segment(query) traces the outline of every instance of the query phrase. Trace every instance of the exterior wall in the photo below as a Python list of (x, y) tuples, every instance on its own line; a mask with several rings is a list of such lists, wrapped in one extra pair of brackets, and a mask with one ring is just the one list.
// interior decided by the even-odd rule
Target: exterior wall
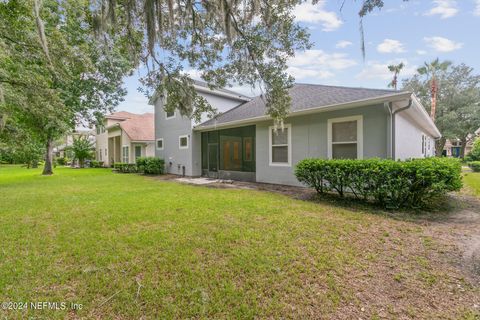
[[(155, 156), (165, 160), (167, 173), (183, 175), (183, 167), (185, 167), (185, 175), (190, 176), (201, 176), (201, 134), (191, 130), (195, 124), (192, 120), (186, 117), (182, 117), (176, 109), (174, 118), (166, 119), (166, 114), (163, 107), (163, 99), (157, 99), (154, 104), (155, 108), (155, 139), (163, 138), (163, 150), (159, 150), (156, 146), (155, 140)], [(238, 105), (242, 101), (217, 96), (212, 94), (204, 93), (198, 93), (202, 96), (215, 108), (220, 112), (224, 112)], [(188, 149), (179, 149), (179, 137), (185, 134), (188, 138)], [(207, 120), (206, 116), (202, 116), (202, 122)]]
[[(414, 119), (405, 113), (401, 112), (396, 115), (395, 124), (395, 158), (397, 159), (404, 160), (410, 158), (420, 158), (424, 157), (435, 156), (435, 141), (432, 136), (423, 131), (421, 127), (415, 124)], [(424, 151), (422, 154), (422, 135), (426, 136), (426, 146)]]
[[(94, 129), (95, 135), (95, 142), (96, 146), (95, 151), (97, 161), (104, 161), (105, 166), (111, 166), (111, 159), (113, 155), (109, 149), (109, 142), (108, 138), (111, 137), (106, 129), (104, 132), (99, 134), (96, 133), (96, 128)], [(105, 119), (105, 128), (113, 125), (116, 123), (121, 122), (121, 120), (109, 119)], [(100, 160), (99, 153), (101, 151), (102, 155)]]
[[(166, 173), (177, 174), (183, 174), (182, 168), (185, 167), (185, 174), (190, 176), (193, 175), (192, 167), (192, 132), (191, 119), (181, 116), (176, 109), (174, 118), (166, 119), (166, 114), (163, 108), (163, 104), (159, 98), (155, 105), (155, 135), (156, 139), (163, 138), (163, 151), (156, 148), (155, 155), (165, 160), (166, 168)], [(188, 135), (188, 148), (184, 149), (179, 149), (179, 137), (183, 135)]]
[(155, 155), (155, 144), (154, 142), (150, 142), (146, 144), (144, 148), (145, 152), (145, 156), (148, 157), (154, 157)]
[[(105, 165), (109, 165), (109, 162), (108, 151), (107, 151), (107, 155), (105, 155), (105, 150), (109, 150), (108, 149), (108, 132), (106, 131), (98, 135), (97, 133), (95, 136), (95, 140), (96, 148), (95, 146), (96, 155), (96, 159), (99, 161), (104, 161)], [(99, 154), (101, 153), (101, 159), (99, 155)]]
[(295, 165), (303, 159), (312, 157), (319, 158), (327, 158), (328, 147), (327, 134), (327, 125), (328, 119), (359, 115), (363, 115), (363, 158), (370, 158), (375, 157), (386, 158), (388, 155), (388, 148), (389, 144), (388, 133), (389, 127), (388, 123), (389, 115), (383, 105), (377, 105), (359, 108), (326, 112), (304, 116), (298, 116), (287, 118), (286, 123), (291, 124), (291, 149), (292, 161), (291, 166), (269, 166), (269, 127), (274, 123), (271, 121), (267, 121), (256, 124), (256, 181), (260, 182), (291, 185), (301, 185), (294, 176)]
[[(213, 94), (205, 93), (201, 92), (203, 93), (197, 93), (200, 95), (205, 98), (210, 105), (217, 109), (218, 112), (221, 113), (225, 112), (233, 108), (242, 103), (242, 101), (232, 99), (224, 97), (221, 97)], [(203, 113), (200, 124), (210, 119), (206, 116), (206, 114), (204, 114)], [(196, 125), (200, 123), (197, 123), (192, 122), (193, 125)]]

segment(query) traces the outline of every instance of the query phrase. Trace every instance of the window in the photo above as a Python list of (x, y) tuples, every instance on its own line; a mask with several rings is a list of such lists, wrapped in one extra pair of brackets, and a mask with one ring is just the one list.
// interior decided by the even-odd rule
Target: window
[(106, 148), (105, 149), (105, 155), (106, 157), (108, 153), (106, 152), (108, 152)]
[(137, 159), (141, 157), (142, 155), (142, 147), (140, 146), (135, 146), (135, 159)]
[(99, 159), (97, 160), (102, 161), (102, 153), (100, 149), (99, 154)]
[(163, 142), (163, 138), (159, 138), (161, 139), (157, 139), (156, 143), (156, 147), (158, 150), (162, 150), (164, 149)]
[(269, 154), (270, 166), (291, 166), (291, 124), (286, 124), (283, 129), (279, 128), (275, 131), (274, 127), (269, 127)]
[(175, 117), (175, 111), (166, 111), (165, 114), (166, 119), (170, 119)]
[(186, 135), (182, 135), (184, 136), (179, 136), (179, 148), (182, 149), (188, 149), (188, 136)]
[(129, 163), (129, 146), (123, 146), (122, 149), (122, 162), (125, 163)]
[(328, 158), (333, 159), (363, 159), (363, 116), (352, 116), (343, 118), (329, 119), (328, 122), (327, 136), (328, 140)]

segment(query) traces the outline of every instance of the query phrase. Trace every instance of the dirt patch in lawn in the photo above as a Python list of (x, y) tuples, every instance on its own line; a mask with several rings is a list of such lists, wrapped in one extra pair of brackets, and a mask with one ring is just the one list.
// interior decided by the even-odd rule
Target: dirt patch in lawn
[[(208, 188), (247, 189), (279, 193), (297, 199), (314, 201), (326, 206), (339, 207), (360, 212), (369, 223), (359, 225), (355, 233), (350, 234), (350, 240), (361, 254), (356, 257), (355, 263), (343, 270), (332, 270), (332, 275), (340, 296), (333, 318), (338, 319), (428, 319), (447, 318), (480, 319), (480, 201), (466, 192), (450, 195), (446, 201), (428, 212), (394, 212), (349, 200), (345, 201), (333, 196), (318, 197), (315, 192), (308, 188), (274, 185), (270, 184), (227, 181), (209, 184)], [(295, 310), (294, 315), (309, 318), (332, 318), (316, 312), (322, 309), (321, 302), (313, 299), (305, 306), (305, 301), (295, 309), (295, 303), (288, 303)], [(321, 288), (325, 283), (317, 283)], [(286, 310), (287, 315), (292, 310)]]

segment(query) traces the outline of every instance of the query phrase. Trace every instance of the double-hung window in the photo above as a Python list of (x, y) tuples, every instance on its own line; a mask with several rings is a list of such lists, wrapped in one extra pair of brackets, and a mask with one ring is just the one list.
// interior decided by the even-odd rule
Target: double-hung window
[(129, 146), (123, 146), (122, 149), (122, 162), (125, 163), (129, 163)]
[(188, 135), (181, 135), (183, 136), (179, 136), (179, 149), (188, 149)]
[(337, 118), (328, 120), (328, 130), (327, 134), (328, 144), (328, 158), (333, 159), (363, 159), (363, 116), (353, 116), (351, 117)]
[(279, 128), (269, 127), (269, 161), (270, 166), (290, 166), (291, 164), (291, 125), (289, 124), (285, 124), (283, 129)]
[(160, 138), (156, 140), (156, 146), (157, 150), (162, 150), (164, 149), (163, 142), (163, 138)]

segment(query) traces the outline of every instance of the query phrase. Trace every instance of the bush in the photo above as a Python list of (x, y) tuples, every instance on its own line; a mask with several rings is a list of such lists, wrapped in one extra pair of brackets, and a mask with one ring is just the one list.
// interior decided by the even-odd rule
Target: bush
[(466, 155), (465, 159), (468, 161), (474, 162), (475, 161), (480, 161), (480, 138), (476, 138), (473, 144), (473, 146), (471, 152), (467, 155)]
[(139, 172), (141, 172), (145, 174), (164, 174), (165, 170), (165, 164), (164, 160), (156, 157), (140, 157), (136, 160), (138, 171)]
[(468, 165), (472, 170), (472, 171), (476, 172), (480, 172), (480, 161), (471, 161), (473, 162), (469, 162)]
[(442, 196), (447, 192), (460, 190), (462, 186), (461, 177), (461, 164), (458, 159), (442, 158), (429, 158), (400, 161), (375, 159), (361, 160), (340, 160), (306, 159), (296, 165), (295, 174), (298, 180), (308, 186), (315, 188), (318, 193), (334, 191), (343, 197), (347, 193), (352, 193), (356, 198), (373, 201), (390, 208), (408, 207), (413, 208), (426, 206), (436, 198)]
[(67, 164), (69, 160), (67, 157), (60, 157), (56, 158), (56, 160), (57, 164), (63, 166), (67, 165)]
[(90, 167), (93, 168), (102, 168), (104, 166), (104, 162), (102, 161), (101, 161), (94, 160), (90, 161)]
[(132, 163), (125, 163), (117, 162), (115, 163), (114, 164), (114, 170), (115, 168), (118, 172), (125, 173), (136, 173), (137, 171), (137, 165)]

